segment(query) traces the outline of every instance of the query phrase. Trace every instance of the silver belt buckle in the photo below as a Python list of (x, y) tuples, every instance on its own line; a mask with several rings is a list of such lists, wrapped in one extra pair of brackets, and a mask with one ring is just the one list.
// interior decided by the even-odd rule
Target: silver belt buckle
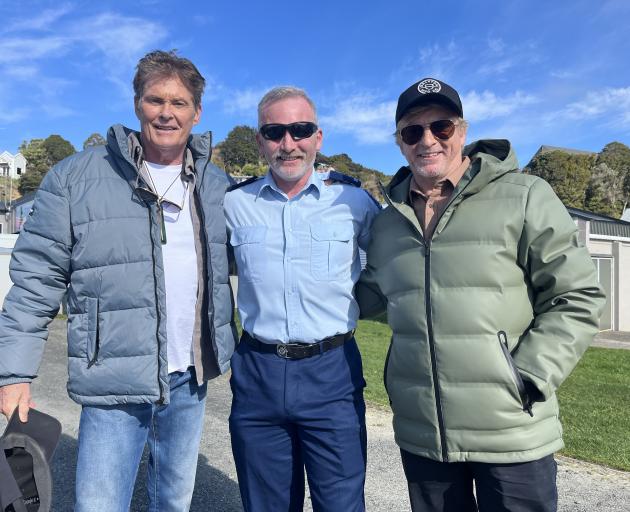
[(284, 344), (277, 344), (276, 349), (277, 354), (279, 357), (287, 359), (288, 357), (288, 347)]

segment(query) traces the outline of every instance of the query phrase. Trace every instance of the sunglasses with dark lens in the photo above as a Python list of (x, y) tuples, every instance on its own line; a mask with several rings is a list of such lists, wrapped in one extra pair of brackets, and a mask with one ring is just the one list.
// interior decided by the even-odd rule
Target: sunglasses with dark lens
[(288, 131), (294, 141), (300, 140), (311, 137), (318, 129), (318, 126), (312, 122), (295, 122), (297, 123), (285, 124), (266, 124), (260, 127), (259, 131), (263, 138), (271, 141), (278, 142), (284, 138), (286, 132)]
[(438, 120), (426, 125), (422, 125), (416, 124), (407, 126), (399, 132), (404, 143), (408, 145), (413, 145), (420, 141), (424, 133), (425, 128), (428, 127), (435, 138), (442, 140), (446, 140), (452, 137), (455, 131), (456, 123), (450, 120), (446, 119), (444, 120)]

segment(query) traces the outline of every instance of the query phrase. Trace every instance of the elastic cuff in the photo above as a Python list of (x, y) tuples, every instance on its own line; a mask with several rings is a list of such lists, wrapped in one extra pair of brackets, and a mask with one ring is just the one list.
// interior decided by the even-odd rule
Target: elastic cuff
[(0, 378), (0, 387), (2, 387), (13, 384), (24, 383), (31, 383), (34, 379), (34, 377), (2, 377), (4, 378)]

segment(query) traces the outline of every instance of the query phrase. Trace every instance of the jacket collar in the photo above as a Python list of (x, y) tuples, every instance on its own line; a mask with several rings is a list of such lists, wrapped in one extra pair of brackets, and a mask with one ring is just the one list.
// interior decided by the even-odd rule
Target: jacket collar
[[(128, 166), (122, 166), (125, 176), (131, 187), (135, 190), (141, 189), (151, 194), (155, 194), (150, 185), (146, 170), (143, 164), (144, 158), (139, 132), (130, 129), (120, 124), (112, 126), (108, 131), (107, 138), (107, 146), (115, 156), (129, 164)], [(188, 139), (182, 166), (185, 179), (195, 182), (198, 174), (204, 172), (211, 155), (211, 148), (212, 136), (210, 131), (199, 135), (191, 135)]]

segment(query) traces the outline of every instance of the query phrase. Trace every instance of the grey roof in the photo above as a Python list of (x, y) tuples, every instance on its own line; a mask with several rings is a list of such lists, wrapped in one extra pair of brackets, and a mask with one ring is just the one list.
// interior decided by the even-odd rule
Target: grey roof
[(535, 154), (534, 157), (540, 154), (547, 153), (553, 151), (559, 151), (570, 154), (583, 155), (597, 155), (597, 152), (568, 148), (552, 146), (548, 145), (542, 145)]
[(590, 221), (590, 230), (591, 234), (597, 235), (630, 238), (630, 222), (623, 220), (571, 207), (566, 207), (571, 216), (581, 218)]
[(607, 236), (630, 238), (630, 223), (615, 223), (599, 221), (590, 221), (590, 230), (591, 234)]

